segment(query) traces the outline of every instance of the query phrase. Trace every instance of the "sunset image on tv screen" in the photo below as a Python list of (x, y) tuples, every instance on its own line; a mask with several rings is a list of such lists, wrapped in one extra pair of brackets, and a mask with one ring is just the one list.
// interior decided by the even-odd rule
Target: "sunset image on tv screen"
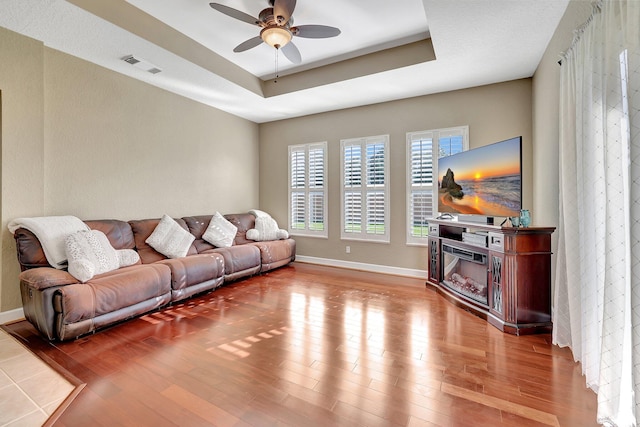
[(508, 216), (519, 216), (521, 207), (521, 137), (508, 140), (438, 159), (439, 180), (438, 185), (438, 211), (442, 213), (452, 213), (507, 217)]

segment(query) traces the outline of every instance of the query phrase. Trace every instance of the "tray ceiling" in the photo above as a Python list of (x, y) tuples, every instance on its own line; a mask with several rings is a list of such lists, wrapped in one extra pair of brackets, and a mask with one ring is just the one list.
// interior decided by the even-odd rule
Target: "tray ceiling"
[[(236, 45), (258, 34), (259, 28), (231, 18), (212, 9), (207, 1), (181, 0), (112, 0), (105, 2), (90, 0), (4, 0), (0, 5), (0, 26), (42, 41), (47, 46), (258, 123), (523, 78), (532, 76), (568, 4), (568, 0), (402, 0), (388, 1), (298, 0), (294, 15), (295, 25), (319, 24), (337, 27), (343, 32), (337, 37), (328, 39), (293, 38), (303, 57), (300, 66), (291, 65), (280, 53), (278, 60), (281, 78), (274, 84), (275, 50), (264, 44), (242, 53), (231, 52)], [(268, 4), (265, 0), (217, 0), (255, 17)], [(121, 59), (129, 55), (141, 58), (161, 69), (160, 73), (152, 74), (132, 66)]]

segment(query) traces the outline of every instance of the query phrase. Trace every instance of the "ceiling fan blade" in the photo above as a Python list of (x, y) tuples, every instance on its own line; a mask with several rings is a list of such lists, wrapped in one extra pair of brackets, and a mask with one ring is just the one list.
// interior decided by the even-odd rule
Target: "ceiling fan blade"
[(256, 37), (251, 38), (240, 44), (233, 49), (233, 52), (237, 53), (246, 51), (259, 45), (264, 42), (260, 36), (256, 36)]
[(326, 38), (335, 37), (341, 34), (341, 32), (338, 28), (334, 27), (327, 26), (321, 25), (302, 25), (290, 29), (294, 36), (306, 38)]
[(287, 23), (291, 17), (295, 8), (296, 4), (296, 0), (274, 0), (274, 16), (278, 25), (283, 25)]
[(301, 55), (297, 47), (291, 42), (289, 42), (283, 47), (281, 49), (285, 57), (290, 61), (295, 64), (297, 64), (301, 63)]
[(236, 9), (217, 3), (210, 3), (210, 5), (213, 9), (218, 11), (226, 15), (244, 22), (254, 25), (259, 25), (259, 20), (256, 18), (250, 15)]

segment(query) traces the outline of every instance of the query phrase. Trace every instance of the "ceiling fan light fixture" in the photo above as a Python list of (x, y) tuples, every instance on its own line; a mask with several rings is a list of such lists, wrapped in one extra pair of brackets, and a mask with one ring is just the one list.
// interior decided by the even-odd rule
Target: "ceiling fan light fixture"
[(264, 28), (261, 32), (260, 35), (263, 41), (269, 45), (277, 49), (281, 48), (290, 42), (292, 38), (292, 34), (287, 28), (275, 25)]

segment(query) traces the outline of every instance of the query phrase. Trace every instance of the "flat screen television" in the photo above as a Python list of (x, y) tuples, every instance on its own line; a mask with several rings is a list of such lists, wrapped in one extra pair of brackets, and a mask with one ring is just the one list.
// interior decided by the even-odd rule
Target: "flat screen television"
[(487, 218), (487, 222), (492, 223), (493, 217), (508, 217), (519, 216), (522, 205), (522, 181), (521, 177), (522, 163), (521, 151), (522, 147), (522, 137), (517, 137), (506, 140), (438, 159), (438, 212), (443, 213), (469, 215)]

